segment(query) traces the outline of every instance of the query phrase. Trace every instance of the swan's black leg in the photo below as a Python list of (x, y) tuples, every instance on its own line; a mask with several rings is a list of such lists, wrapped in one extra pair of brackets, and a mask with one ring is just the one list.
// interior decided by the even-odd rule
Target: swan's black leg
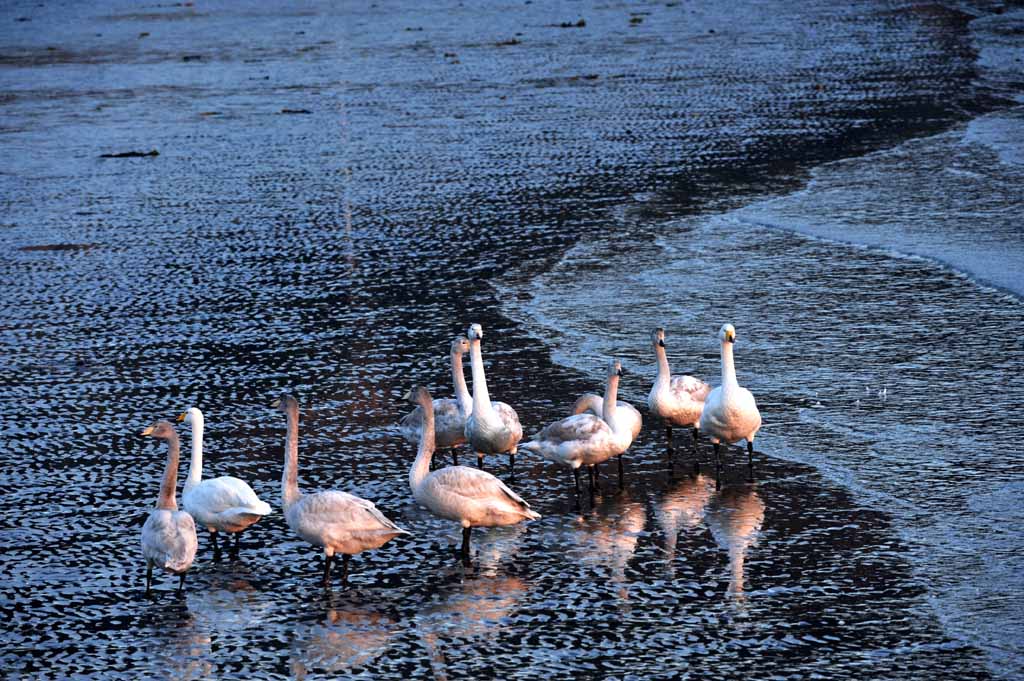
[(182, 572), (179, 578), (179, 584), (176, 592), (180, 595), (182, 593), (185, 580), (186, 572)]
[(217, 531), (211, 531), (210, 534), (212, 542), (215, 555), (218, 555), (220, 552), (220, 548), (218, 540), (218, 535)]
[(754, 471), (752, 458), (753, 452), (753, 445), (752, 441), (748, 440), (747, 442), (748, 460), (748, 482), (754, 482)]
[(470, 564), (470, 541), (471, 527), (465, 527), (463, 530), (463, 540), (461, 550), (461, 554), (463, 565), (468, 567)]
[(580, 487), (580, 480), (579, 467), (572, 469), (573, 474), (574, 478), (575, 492), (578, 496), (581, 492)]
[(596, 480), (596, 473), (594, 465), (588, 466), (589, 488), (591, 495), (593, 495), (595, 491), (597, 485)]
[(694, 427), (692, 433), (692, 446), (694, 459), (693, 464), (693, 472), (695, 476), (699, 474), (700, 468), (699, 458), (698, 441), (699, 432), (698, 428)]
[(348, 585), (348, 581), (349, 565), (351, 557), (349, 554), (343, 554), (343, 564), (342, 581), (341, 579), (343, 585)]
[(453, 465), (457, 466), (459, 465), (458, 460), (458, 452), (457, 448), (452, 448), (452, 455)]
[(624, 481), (623, 458), (623, 453), (617, 456), (618, 462), (618, 466), (619, 488), (620, 490), (624, 489)]
[(671, 454), (673, 447), (673, 430), (671, 424), (666, 424), (667, 449)]
[(515, 461), (515, 452), (509, 452), (509, 463), (510, 477), (514, 482), (515, 471), (514, 467)]
[(720, 443), (716, 442), (714, 445), (715, 462), (716, 472), (716, 490), (721, 490), (721, 471), (720, 448)]
[(152, 580), (153, 568), (152, 563), (147, 562), (146, 583), (146, 588), (145, 592), (146, 596), (149, 596), (151, 592), (151, 584)]
[(477, 454), (478, 468), (482, 470), (484, 467), (483, 462), (484, 458), (483, 454), (478, 452)]
[(331, 566), (333, 559), (333, 555), (325, 555), (324, 566), (323, 582), (324, 586), (328, 586), (330, 583), (330, 578)]

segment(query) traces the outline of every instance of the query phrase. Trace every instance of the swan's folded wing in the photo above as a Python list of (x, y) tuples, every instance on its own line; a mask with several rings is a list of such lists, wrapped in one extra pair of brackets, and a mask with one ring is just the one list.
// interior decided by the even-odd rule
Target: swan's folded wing
[(673, 377), (670, 384), (671, 390), (682, 398), (688, 396), (692, 399), (699, 401), (705, 401), (711, 390), (711, 386), (705, 382), (692, 376), (686, 375)]
[(186, 508), (201, 515), (206, 513), (217, 514), (233, 508), (243, 507), (251, 510), (254, 514), (265, 515), (270, 512), (269, 506), (261, 501), (249, 485), (241, 479), (229, 476), (223, 476), (216, 478), (205, 480), (189, 491), (183, 501)]
[(497, 413), (502, 423), (510, 430), (517, 441), (522, 438), (522, 428), (517, 414), (514, 409), (507, 404), (502, 402), (494, 402), (493, 407)]
[(378, 510), (372, 502), (341, 491), (331, 490), (305, 496), (301, 499), (302, 509), (299, 520), (301, 526), (308, 522), (321, 527), (336, 525), (352, 531), (362, 530), (367, 531), (392, 531), (396, 533), (406, 533)]
[(548, 425), (534, 436), (534, 440), (542, 440), (555, 445), (566, 442), (584, 440), (589, 439), (601, 431), (608, 429), (608, 425), (600, 418), (588, 413), (571, 416)]

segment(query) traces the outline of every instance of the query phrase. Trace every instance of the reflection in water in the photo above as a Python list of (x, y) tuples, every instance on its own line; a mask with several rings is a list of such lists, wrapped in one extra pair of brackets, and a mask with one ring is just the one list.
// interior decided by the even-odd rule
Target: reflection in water
[(707, 523), (717, 543), (728, 552), (731, 577), (728, 592), (738, 601), (745, 600), (744, 590), (745, 586), (744, 565), (747, 549), (756, 543), (764, 517), (765, 507), (753, 484), (726, 488), (715, 495), (707, 507)]
[(197, 591), (189, 597), (190, 608), (203, 623), (213, 629), (220, 630), (232, 626), (247, 627), (258, 626), (264, 619), (269, 609), (270, 603), (265, 594), (257, 590), (247, 578), (248, 569), (236, 567), (230, 572), (210, 574), (207, 588)]
[(713, 492), (714, 484), (712, 480), (702, 475), (696, 477), (686, 476), (666, 493), (656, 509), (657, 520), (665, 535), (665, 548), (667, 555), (667, 570), (670, 576), (675, 577), (675, 557), (678, 535), (683, 529), (691, 530), (700, 526), (705, 517), (706, 507)]
[(620, 600), (625, 601), (629, 598), (625, 571), (629, 561), (635, 552), (640, 534), (644, 531), (647, 515), (643, 504), (632, 501), (627, 491), (601, 502), (589, 515), (580, 518), (573, 537), (580, 551), (573, 558), (583, 563), (600, 563), (608, 569), (611, 581), (619, 586), (617, 593)]
[(328, 607), (323, 624), (308, 625), (304, 630), (300, 629), (293, 641), (290, 662), (291, 672), (296, 679), (304, 679), (312, 670), (331, 673), (349, 670), (371, 662), (385, 650), (390, 639), (397, 629), (396, 623), (386, 615), (371, 609), (342, 602), (346, 594), (342, 594), (336, 607)]
[[(208, 678), (213, 672), (211, 637), (209, 631), (182, 601), (170, 607), (158, 605), (154, 608), (167, 608), (151, 613), (152, 619), (149, 623), (153, 633), (150, 638), (152, 646), (149, 650), (149, 664), (163, 678), (179, 681)], [(149, 619), (148, 615), (143, 619)]]
[(529, 589), (529, 584), (517, 577), (502, 575), (501, 564), (517, 554), (525, 526), (517, 525), (487, 530), (477, 544), (476, 569), (472, 575), (464, 574), (461, 568), (453, 569), (451, 574), (461, 576), (440, 589), (417, 617), (421, 638), (428, 651), (435, 679), (448, 679), (448, 663), (443, 646), (444, 642), (487, 636), (492, 637), (505, 626), (504, 622), (512, 613)]

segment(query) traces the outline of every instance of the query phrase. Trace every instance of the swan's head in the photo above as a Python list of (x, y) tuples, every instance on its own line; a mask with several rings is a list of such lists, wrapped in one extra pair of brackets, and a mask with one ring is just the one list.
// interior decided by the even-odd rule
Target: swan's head
[(652, 332), (651, 336), (652, 344), (655, 346), (665, 348), (665, 343), (664, 339), (665, 337), (665, 332), (663, 328), (659, 327)]
[(291, 395), (286, 393), (272, 403), (270, 407), (283, 413), (287, 413), (293, 410), (298, 411), (298, 404), (296, 399)]
[(608, 372), (608, 377), (623, 377), (623, 371), (620, 360), (615, 359), (609, 363)]
[(432, 403), (432, 398), (427, 388), (422, 386), (416, 386), (411, 389), (404, 395), (403, 399), (413, 404), (422, 405)]
[(174, 437), (176, 433), (173, 425), (165, 420), (160, 420), (143, 430), (139, 435), (146, 437), (153, 437), (159, 439), (168, 439)]
[(477, 340), (481, 340), (483, 336), (482, 328), (480, 324), (475, 323), (470, 325), (467, 335), (470, 341)]
[(736, 332), (734, 328), (731, 324), (724, 324), (721, 328), (719, 334), (720, 341), (724, 343), (734, 343), (736, 338)]
[(464, 336), (460, 335), (453, 340), (451, 346), (451, 353), (461, 355), (468, 353), (470, 349), (469, 340)]
[(179, 415), (176, 420), (177, 423), (182, 423), (193, 426), (197, 424), (201, 424), (203, 420), (203, 416), (201, 412), (198, 408), (192, 407), (185, 412)]

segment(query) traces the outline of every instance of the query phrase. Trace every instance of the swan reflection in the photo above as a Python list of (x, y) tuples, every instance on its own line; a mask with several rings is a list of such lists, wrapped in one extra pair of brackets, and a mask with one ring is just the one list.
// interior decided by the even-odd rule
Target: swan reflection
[(708, 506), (706, 521), (718, 545), (728, 551), (730, 574), (729, 594), (739, 601), (745, 600), (745, 583), (744, 566), (747, 550), (756, 544), (764, 517), (765, 506), (753, 484), (744, 486), (728, 487), (715, 494)]
[(322, 623), (308, 626), (298, 631), (292, 645), (290, 664), (292, 675), (298, 680), (304, 679), (312, 671), (331, 673), (343, 672), (372, 662), (386, 649), (398, 626), (390, 617), (373, 609), (352, 604), (340, 604), (335, 607), (328, 608)]
[(202, 621), (183, 604), (155, 613), (154, 619), (150, 624), (154, 631), (151, 639), (154, 645), (148, 654), (154, 669), (160, 677), (180, 681), (209, 678), (213, 674), (211, 636), (207, 628), (202, 625)]
[(612, 582), (620, 587), (616, 593), (621, 600), (628, 600), (626, 569), (636, 550), (639, 538), (646, 526), (647, 514), (643, 504), (631, 500), (628, 491), (605, 500), (587, 515), (579, 517), (572, 536), (577, 548), (573, 560), (586, 564), (599, 563), (607, 568)]
[(672, 577), (675, 572), (675, 557), (679, 532), (685, 530), (693, 530), (701, 526), (705, 518), (706, 508), (714, 492), (714, 481), (702, 475), (684, 477), (668, 490), (656, 508), (656, 517), (665, 537), (665, 548), (667, 555), (667, 569)]

